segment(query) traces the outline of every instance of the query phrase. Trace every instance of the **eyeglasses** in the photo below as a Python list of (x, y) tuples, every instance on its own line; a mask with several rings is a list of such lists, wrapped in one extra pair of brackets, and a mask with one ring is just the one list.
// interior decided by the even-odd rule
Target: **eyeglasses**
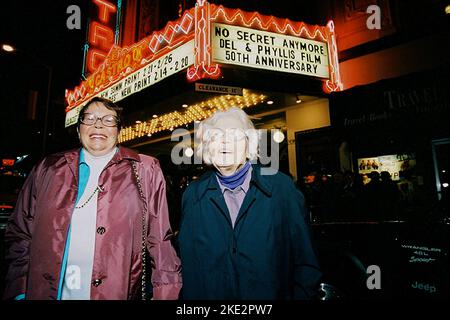
[(114, 115), (106, 115), (102, 117), (99, 117), (93, 114), (89, 113), (85, 113), (81, 115), (80, 114), (80, 119), (81, 123), (85, 124), (90, 126), (95, 124), (99, 119), (103, 125), (109, 127), (114, 127), (118, 125), (119, 121), (118, 117)]
[(237, 141), (244, 139), (246, 137), (246, 133), (244, 129), (236, 128), (231, 128), (229, 129), (224, 129), (226, 130), (218, 129), (209, 129), (205, 131), (204, 140), (217, 141), (223, 138), (226, 140), (230, 140)]

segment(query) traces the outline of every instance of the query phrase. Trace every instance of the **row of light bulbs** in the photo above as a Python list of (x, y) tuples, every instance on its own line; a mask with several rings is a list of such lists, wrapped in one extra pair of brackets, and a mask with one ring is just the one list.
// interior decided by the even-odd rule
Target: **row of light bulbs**
[(119, 142), (125, 142), (147, 136), (150, 137), (156, 133), (167, 130), (173, 131), (175, 128), (187, 125), (194, 122), (198, 122), (209, 117), (215, 112), (219, 110), (227, 110), (234, 106), (241, 108), (251, 107), (264, 102), (267, 96), (260, 94), (252, 93), (244, 88), (242, 96), (227, 95), (223, 95), (200, 102), (190, 106), (183, 104), (183, 111), (175, 111), (161, 115), (153, 115), (152, 118), (144, 121), (139, 120), (133, 125), (122, 128), (119, 137)]

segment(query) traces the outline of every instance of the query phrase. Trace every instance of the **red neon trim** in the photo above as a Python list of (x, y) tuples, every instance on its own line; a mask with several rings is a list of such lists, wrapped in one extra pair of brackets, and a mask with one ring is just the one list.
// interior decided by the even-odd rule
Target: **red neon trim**
[(218, 22), (262, 30), (282, 34), (288, 34), (299, 37), (304, 37), (315, 40), (318, 38), (323, 41), (327, 41), (326, 34), (326, 27), (315, 25), (308, 25), (303, 22), (294, 22), (288, 19), (284, 19), (262, 15), (257, 12), (247, 12), (240, 9), (231, 9), (221, 6), (211, 5), (212, 9), (211, 20), (213, 22)]
[(100, 47), (101, 47), (106, 50), (110, 49), (114, 43), (114, 32), (110, 28), (99, 23), (95, 21), (90, 24), (89, 31), (89, 40), (90, 44)]
[[(72, 90), (66, 90), (66, 99), (67, 103), (66, 112), (87, 100), (92, 96), (107, 87), (119, 81), (129, 74), (143, 68), (147, 64), (168, 52), (182, 43), (192, 40), (194, 37), (193, 31), (194, 25), (194, 7), (184, 12), (183, 16), (175, 21), (168, 23), (162, 30), (154, 32), (149, 36), (134, 44), (128, 47), (121, 48), (113, 46), (102, 64), (97, 67), (96, 71), (89, 76), (86, 80)], [(94, 86), (96, 77), (119, 59), (136, 48), (141, 48), (142, 52), (141, 60), (129, 67), (119, 71), (114, 75), (104, 80), (108, 80), (97, 87)]]
[(100, 21), (105, 22), (103, 23), (108, 23), (110, 16), (110, 14), (112, 14), (116, 12), (117, 10), (116, 6), (108, 2), (101, 0), (93, 0), (93, 1), (99, 8), (99, 17)]
[(211, 37), (210, 33), (211, 25), (210, 21), (211, 17), (210, 4), (203, 0), (197, 2), (195, 9), (195, 54), (194, 65), (188, 68), (187, 73), (187, 77), (188, 81), (195, 81), (204, 78), (210, 78), (217, 79), (221, 74), (220, 65), (212, 63), (211, 53)]
[(240, 26), (272, 32), (300, 37), (326, 42), (329, 53), (329, 69), (330, 79), (323, 79), (323, 90), (328, 93), (334, 91), (338, 91), (343, 89), (343, 85), (340, 78), (339, 69), (338, 52), (336, 44), (336, 38), (333, 21), (329, 21), (326, 26), (308, 25), (303, 22), (294, 22), (287, 19), (282, 19), (271, 16), (262, 15), (257, 12), (246, 12), (239, 9), (231, 9), (211, 4), (211, 22), (218, 22)]
[(334, 23), (331, 19), (327, 24), (328, 42), (328, 46), (330, 61), (329, 69), (330, 75), (330, 80), (323, 81), (323, 90), (328, 93), (335, 91), (339, 91), (343, 90), (343, 84), (341, 80), (339, 69), (338, 51), (336, 43), (336, 37), (334, 29)]
[(170, 45), (175, 39), (178, 34), (178, 37), (181, 30), (185, 35), (190, 33), (192, 29), (194, 21), (194, 17), (190, 13), (186, 12), (180, 19), (175, 22), (168, 22), (168, 23), (162, 32), (158, 33), (153, 33), (150, 37), (149, 44), (149, 48), (154, 54), (162, 46), (165, 44)]
[(102, 64), (106, 57), (106, 53), (97, 49), (93, 48), (88, 49), (87, 58), (87, 67), (90, 73), (92, 73), (96, 71), (101, 64)]

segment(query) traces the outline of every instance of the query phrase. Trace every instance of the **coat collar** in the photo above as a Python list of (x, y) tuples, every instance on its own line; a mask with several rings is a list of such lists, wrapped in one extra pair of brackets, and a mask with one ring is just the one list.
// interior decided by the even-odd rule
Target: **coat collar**
[[(141, 161), (138, 154), (134, 151), (128, 148), (119, 145), (118, 150), (111, 160), (112, 163), (118, 163), (125, 159), (131, 160), (139, 162)], [(70, 150), (64, 153), (64, 156), (74, 176), (77, 176), (79, 160), (80, 155), (81, 147), (79, 148)]]
[[(214, 171), (211, 171), (200, 178), (197, 193), (198, 197), (196, 201), (198, 203), (201, 199), (208, 198), (217, 206), (220, 212), (225, 218), (232, 228), (232, 224), (227, 205), (216, 177)], [(261, 175), (261, 168), (257, 165), (252, 165), (252, 175), (250, 183), (250, 187), (239, 210), (235, 223), (235, 228), (239, 223), (240, 221), (255, 201), (257, 197), (258, 190), (267, 197), (271, 197), (272, 193), (272, 182), (264, 176)], [(255, 187), (251, 187), (252, 183)]]
[[(252, 167), (252, 175), (250, 185), (254, 184), (257, 188), (263, 192), (267, 197), (271, 197), (272, 193), (272, 185), (271, 181), (264, 176), (261, 175), (261, 169), (260, 165), (255, 165), (255, 163)], [(220, 187), (216, 178), (214, 171), (210, 171), (204, 175), (199, 179), (199, 188), (197, 194), (198, 196), (197, 201), (204, 197), (206, 192), (210, 190), (219, 190), (220, 193)]]
[(119, 145), (118, 147), (119, 149), (117, 153), (114, 156), (111, 161), (117, 163), (125, 159), (131, 160), (139, 162), (141, 161), (139, 156), (137, 152), (133, 151), (133, 150)]
[[(118, 151), (113, 157), (111, 161), (115, 162), (119, 162), (123, 160), (123, 159), (127, 159), (136, 161), (140, 162), (141, 161), (138, 154), (134, 151), (128, 148), (119, 145), (118, 147)], [(66, 161), (70, 164), (76, 162), (78, 163), (80, 151), (81, 151), (81, 147), (79, 148), (68, 151), (64, 154)]]

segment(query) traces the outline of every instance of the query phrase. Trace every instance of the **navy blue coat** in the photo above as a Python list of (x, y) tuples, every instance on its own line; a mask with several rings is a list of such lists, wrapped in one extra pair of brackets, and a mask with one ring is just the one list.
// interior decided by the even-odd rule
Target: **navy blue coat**
[(311, 242), (309, 226), (306, 220), (306, 209), (303, 195), (297, 190), (291, 178), (281, 173), (273, 175), (261, 175), (261, 167), (253, 166), (251, 182), (233, 229), (229, 213), (214, 172), (210, 171), (189, 185), (183, 196), (179, 243), (180, 255), (182, 263), (183, 288), (181, 298), (189, 299), (309, 299), (316, 295), (321, 275), (317, 259)]

